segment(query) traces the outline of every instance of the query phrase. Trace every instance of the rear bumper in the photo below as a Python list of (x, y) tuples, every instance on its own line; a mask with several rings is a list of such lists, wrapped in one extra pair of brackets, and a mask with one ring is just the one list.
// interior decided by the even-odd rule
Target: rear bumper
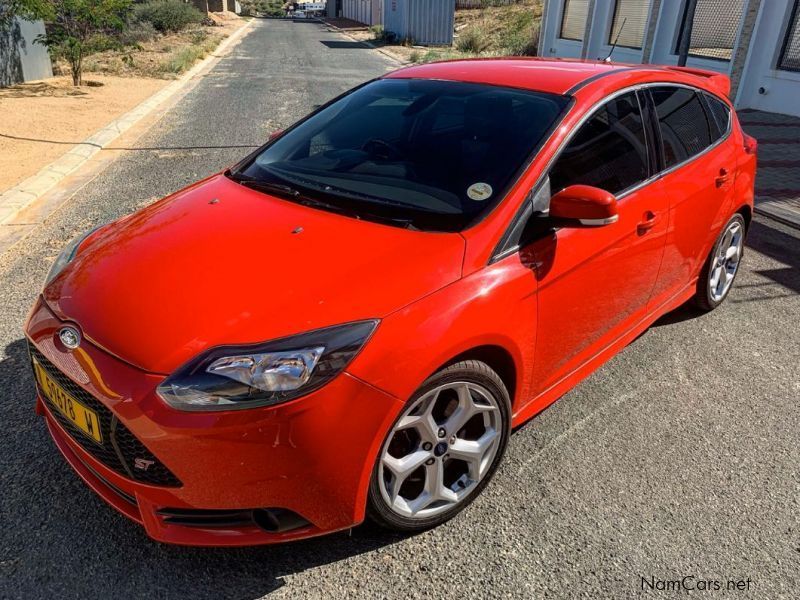
[(168, 543), (209, 546), (266, 544), (319, 535), (351, 527), (363, 521), (370, 474), (383, 437), (402, 407), (402, 402), (346, 373), (315, 393), (276, 407), (224, 413), (184, 413), (170, 408), (154, 392), (163, 376), (142, 372), (84, 341), (73, 357), (52, 343), (61, 323), (40, 300), (31, 314), (26, 332), (32, 345), (77, 385), (108, 409), (180, 482), (172, 487), (142, 483), (100, 461), (103, 455), (75, 439), (78, 434), (56, 417), (56, 410), (39, 394), (36, 410), (45, 417), (49, 431), (61, 453), (86, 484), (123, 515), (141, 524), (152, 539)]

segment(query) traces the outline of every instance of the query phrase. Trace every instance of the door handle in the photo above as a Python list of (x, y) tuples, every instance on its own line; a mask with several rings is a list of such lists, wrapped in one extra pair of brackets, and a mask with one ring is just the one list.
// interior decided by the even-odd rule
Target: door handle
[(657, 215), (651, 211), (645, 211), (643, 220), (637, 225), (637, 232), (641, 235), (645, 233), (654, 227), (657, 223), (658, 219), (658, 215)]
[(729, 179), (729, 171), (725, 168), (721, 168), (719, 171), (719, 176), (715, 178), (715, 183), (717, 188), (722, 187)]

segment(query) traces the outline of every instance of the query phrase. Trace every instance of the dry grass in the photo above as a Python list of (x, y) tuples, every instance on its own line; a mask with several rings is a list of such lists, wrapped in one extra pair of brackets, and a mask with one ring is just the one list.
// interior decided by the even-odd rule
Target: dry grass
[(402, 60), (410, 62), (426, 62), (451, 59), (488, 56), (535, 55), (542, 12), (542, 0), (521, 0), (516, 4), (478, 9), (457, 10), (455, 16), (455, 37), (452, 47), (424, 47), (405, 45), (387, 45), (376, 39), (374, 34), (367, 30), (348, 33), (354, 37), (371, 41)]
[[(222, 40), (242, 25), (242, 19), (235, 17), (222, 20), (215, 26), (198, 25), (177, 33), (163, 35), (158, 33), (151, 39), (120, 50), (111, 50), (92, 55), (84, 61), (84, 72), (90, 76), (94, 73), (127, 77), (174, 78), (192, 67), (195, 62), (211, 53)], [(57, 63), (55, 70), (65, 74), (69, 72), (66, 63)]]

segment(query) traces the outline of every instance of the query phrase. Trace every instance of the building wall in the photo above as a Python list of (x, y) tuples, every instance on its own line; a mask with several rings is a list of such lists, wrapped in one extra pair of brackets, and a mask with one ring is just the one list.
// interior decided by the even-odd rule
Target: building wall
[(379, 11), (373, 10), (374, 6), (373, 0), (343, 0), (342, 5), (342, 16), (346, 18), (354, 20), (367, 25), (375, 25), (381, 23)]
[(451, 45), (453, 38), (453, 34), (455, 7), (455, 0), (383, 0), (384, 29), (395, 34), (401, 39), (411, 39), (414, 43), (424, 45)]
[[(737, 108), (752, 108), (800, 116), (800, 72), (781, 69), (777, 66), (794, 4), (800, 0), (744, 0), (741, 18), (722, 13), (714, 24), (717, 32), (726, 32), (720, 39), (734, 39), (730, 58), (719, 60), (689, 55), (685, 64), (689, 67), (701, 68), (728, 74), (731, 78), (731, 95)], [(616, 0), (590, 0), (586, 29), (581, 41), (559, 38), (564, 0), (545, 0), (540, 51), (543, 56), (603, 59), (610, 52), (609, 35)], [(678, 60), (676, 50), (685, 3), (679, 0), (650, 0), (649, 18), (644, 30), (643, 49), (616, 48), (613, 54), (614, 62), (648, 63), (675, 65)], [(713, 40), (714, 29), (706, 22), (707, 40)]]
[(0, 29), (0, 88), (22, 82), (53, 77), (50, 57), (45, 47), (35, 42), (36, 37), (45, 33), (42, 21), (33, 22), (15, 18), (5, 27)]
[(763, 0), (755, 22), (753, 38), (748, 55), (745, 57), (740, 84), (737, 91), (736, 101), (739, 106), (800, 116), (800, 72), (778, 69), (778, 62), (790, 19), (794, 0)]

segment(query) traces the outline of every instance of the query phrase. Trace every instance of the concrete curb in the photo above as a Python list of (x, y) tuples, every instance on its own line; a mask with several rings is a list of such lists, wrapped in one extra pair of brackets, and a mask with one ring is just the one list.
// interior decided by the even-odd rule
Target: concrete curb
[(113, 121), (82, 142), (76, 145), (58, 159), (43, 168), (37, 173), (0, 195), (0, 225), (10, 224), (18, 214), (56, 186), (65, 178), (76, 171), (95, 155), (142, 119), (158, 108), (162, 104), (189, 85), (192, 81), (208, 64), (217, 59), (219, 54), (238, 41), (249, 31), (254, 21), (250, 20), (239, 29), (221, 42), (214, 51), (179, 78), (128, 112)]
[(759, 198), (757, 195), (754, 211), (757, 214), (763, 215), (795, 229), (800, 229), (800, 211), (793, 209), (786, 201), (775, 200), (771, 198)]

